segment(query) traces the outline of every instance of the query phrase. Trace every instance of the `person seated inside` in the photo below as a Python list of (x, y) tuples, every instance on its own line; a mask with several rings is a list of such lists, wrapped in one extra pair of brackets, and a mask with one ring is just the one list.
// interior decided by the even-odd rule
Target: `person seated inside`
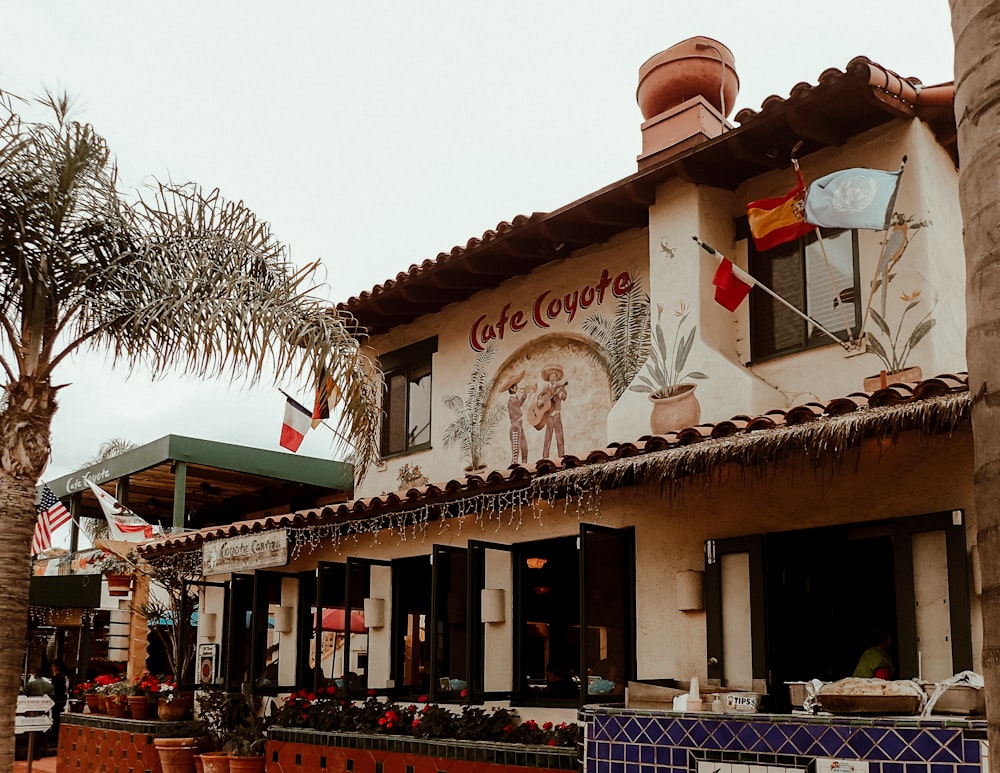
[(887, 631), (880, 630), (869, 633), (869, 646), (861, 655), (852, 676), (862, 678), (874, 678), (886, 680), (891, 680), (894, 676), (894, 664), (888, 649), (892, 646), (892, 637)]

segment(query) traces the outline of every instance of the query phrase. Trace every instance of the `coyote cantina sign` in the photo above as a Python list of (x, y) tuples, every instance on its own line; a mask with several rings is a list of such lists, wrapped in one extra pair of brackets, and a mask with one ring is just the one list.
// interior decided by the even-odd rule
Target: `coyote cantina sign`
[(287, 531), (282, 529), (255, 534), (244, 535), (220, 540), (206, 541), (202, 546), (204, 576), (283, 565), (287, 563), (288, 545)]

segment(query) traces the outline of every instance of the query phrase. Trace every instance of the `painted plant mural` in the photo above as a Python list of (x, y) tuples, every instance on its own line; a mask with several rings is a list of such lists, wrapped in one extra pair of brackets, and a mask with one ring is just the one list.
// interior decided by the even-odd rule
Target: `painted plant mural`
[(625, 392), (649, 356), (651, 344), (650, 309), (649, 296), (637, 282), (632, 282), (631, 287), (626, 294), (618, 297), (614, 314), (607, 317), (596, 312), (584, 319), (583, 328), (604, 350), (610, 377), (613, 401), (617, 401)]

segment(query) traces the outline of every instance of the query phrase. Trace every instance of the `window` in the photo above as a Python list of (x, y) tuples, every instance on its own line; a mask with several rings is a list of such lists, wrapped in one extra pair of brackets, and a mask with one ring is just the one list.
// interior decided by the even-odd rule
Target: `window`
[(384, 415), (381, 444), (383, 457), (430, 447), (431, 369), (431, 359), (437, 348), (437, 337), (380, 356), (380, 365), (385, 375), (385, 390), (383, 402)]
[(353, 561), (349, 564), (320, 561), (316, 575), (317, 581), (308, 594), (303, 594), (305, 614), (309, 627), (305, 656), (315, 677), (315, 686), (336, 685), (356, 696), (363, 695), (367, 688), (368, 631), (363, 610), (363, 600), (369, 593), (368, 566)]
[(393, 564), (393, 597), (394, 601), (393, 642), (393, 678), (400, 695), (411, 697), (428, 694), (430, 686), (430, 637), (432, 570), (430, 557), (425, 555), (395, 560)]
[(432, 652), (430, 694), (433, 699), (442, 702), (456, 702), (468, 685), (468, 574), (468, 555), (465, 549), (435, 544), (433, 556), (432, 589), (433, 602), (431, 618), (432, 626)]
[(583, 523), (580, 535), (514, 545), (516, 615), (518, 628), (515, 649), (516, 692), (522, 702), (546, 705), (576, 704), (588, 701), (616, 702), (623, 699), (625, 686), (635, 673), (634, 642), (634, 533), (632, 529), (613, 529)]
[[(751, 239), (749, 263), (751, 275), (835, 335), (846, 340), (849, 328), (857, 336), (860, 326), (860, 294), (858, 284), (858, 242), (856, 231), (832, 231), (822, 233), (822, 241), (814, 234), (763, 253), (755, 253)], [(759, 290), (751, 294), (750, 305), (752, 359), (759, 360), (832, 343), (830, 337), (769, 295)]]
[(760, 692), (767, 696), (766, 711), (785, 712), (792, 708), (783, 683), (818, 678), (827, 682), (849, 677), (875, 631), (888, 633), (894, 642), (889, 649), (896, 666), (896, 680), (918, 677), (934, 682), (973, 667), (973, 649), (969, 610), (968, 553), (963, 522), (949, 511), (912, 517), (715, 540), (707, 543), (705, 585), (709, 677), (730, 688)]

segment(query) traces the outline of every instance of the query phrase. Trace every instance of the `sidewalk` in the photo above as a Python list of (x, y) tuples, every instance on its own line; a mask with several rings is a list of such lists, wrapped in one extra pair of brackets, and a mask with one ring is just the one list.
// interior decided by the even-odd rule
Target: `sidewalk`
[[(50, 756), (33, 760), (31, 769), (33, 773), (55, 773), (57, 756)], [(14, 773), (27, 773), (28, 768), (26, 760), (16, 760), (14, 766)]]

